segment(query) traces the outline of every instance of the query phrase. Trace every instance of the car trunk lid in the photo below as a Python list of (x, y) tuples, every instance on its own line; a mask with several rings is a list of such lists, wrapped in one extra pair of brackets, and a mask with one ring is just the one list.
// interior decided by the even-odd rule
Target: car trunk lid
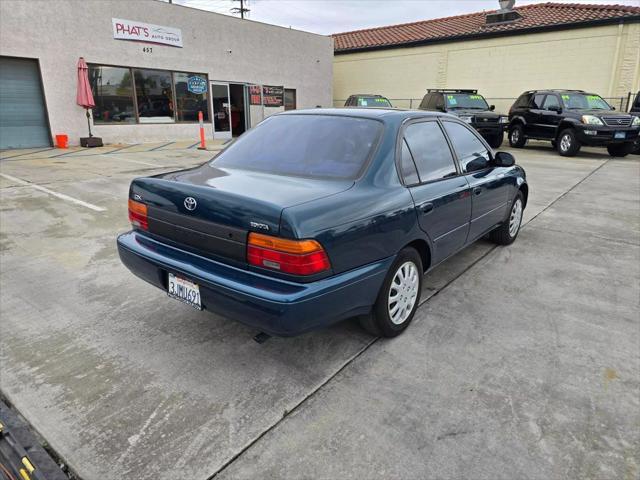
[(325, 180), (283, 176), (243, 170), (215, 168), (209, 163), (196, 168), (152, 177), (135, 179), (131, 186), (130, 197), (148, 205), (149, 233), (162, 237), (174, 243), (223, 260), (230, 260), (244, 264), (246, 260), (246, 241), (249, 230), (271, 235), (281, 235), (294, 238), (296, 232), (289, 228), (282, 233), (280, 227), (281, 212), (284, 208), (312, 201), (344, 191), (353, 185), (353, 180)]

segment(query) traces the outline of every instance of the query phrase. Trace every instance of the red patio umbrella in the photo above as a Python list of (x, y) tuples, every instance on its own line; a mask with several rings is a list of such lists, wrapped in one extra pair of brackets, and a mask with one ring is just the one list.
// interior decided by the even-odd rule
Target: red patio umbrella
[(86, 113), (89, 131), (89, 137), (93, 136), (91, 132), (90, 117), (89, 109), (94, 107), (95, 104), (88, 77), (88, 67), (83, 57), (80, 57), (77, 66), (77, 74), (78, 78), (77, 87), (77, 98), (76, 100), (77, 104), (86, 109)]

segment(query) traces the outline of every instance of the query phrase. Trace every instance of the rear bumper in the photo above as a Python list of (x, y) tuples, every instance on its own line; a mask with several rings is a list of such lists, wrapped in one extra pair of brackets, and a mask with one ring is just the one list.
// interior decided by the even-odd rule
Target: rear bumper
[(394, 259), (390, 257), (347, 272), (310, 283), (298, 283), (277, 279), (261, 274), (223, 264), (159, 242), (137, 231), (132, 231), (119, 236), (117, 240), (118, 251), (122, 262), (137, 276), (163, 290), (167, 291), (167, 276), (169, 272), (188, 278), (199, 285), (203, 308), (225, 317), (238, 321), (273, 335), (290, 336), (326, 326), (346, 318), (367, 313), (374, 303), (387, 271)]

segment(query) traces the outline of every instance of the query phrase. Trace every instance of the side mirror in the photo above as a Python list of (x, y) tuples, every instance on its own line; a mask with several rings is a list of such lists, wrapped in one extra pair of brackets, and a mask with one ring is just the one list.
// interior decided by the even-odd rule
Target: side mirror
[(489, 108), (490, 111), (494, 111), (495, 109), (495, 105), (490, 105)]
[(616, 107), (615, 106), (611, 106), (612, 111), (613, 110), (616, 110)]
[(559, 106), (552, 106), (548, 108), (550, 109), (549, 110), (553, 111), (559, 114), (560, 113), (562, 113), (562, 108)]
[(495, 154), (494, 161), (494, 165), (501, 167), (510, 167), (515, 165), (515, 159), (513, 155), (507, 152), (500, 151)]

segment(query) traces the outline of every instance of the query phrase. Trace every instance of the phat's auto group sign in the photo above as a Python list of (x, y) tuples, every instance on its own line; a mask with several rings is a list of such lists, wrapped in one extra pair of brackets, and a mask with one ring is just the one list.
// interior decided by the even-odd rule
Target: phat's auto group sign
[(112, 18), (113, 30), (113, 39), (136, 41), (151, 43), (170, 45), (176, 47), (182, 47), (182, 33), (180, 29), (172, 27), (162, 26), (129, 20)]

